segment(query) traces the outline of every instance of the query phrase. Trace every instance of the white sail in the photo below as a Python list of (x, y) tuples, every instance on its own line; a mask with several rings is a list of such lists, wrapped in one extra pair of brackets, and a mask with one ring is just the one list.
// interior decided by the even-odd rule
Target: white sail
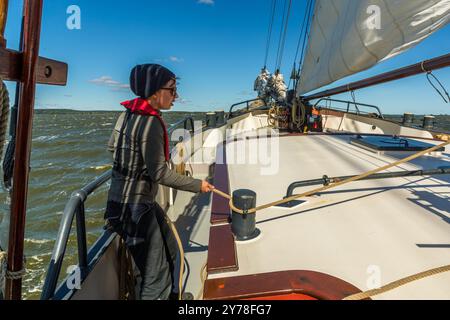
[(302, 94), (324, 86), (349, 75), (365, 70), (382, 60), (390, 58), (410, 48), (426, 38), (434, 32), (445, 26), (450, 21), (450, 0), (316, 0), (316, 6), (311, 28), (311, 32), (299, 84), (298, 92)]

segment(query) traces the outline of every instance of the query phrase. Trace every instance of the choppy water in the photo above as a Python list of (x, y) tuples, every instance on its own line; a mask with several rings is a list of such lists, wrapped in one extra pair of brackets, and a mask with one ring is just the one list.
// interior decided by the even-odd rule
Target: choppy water
[[(25, 252), (28, 272), (23, 281), (24, 299), (35, 299), (39, 298), (64, 208), (67, 201), (72, 193), (93, 180), (106, 170), (112, 161), (111, 154), (105, 149), (115, 123), (120, 113), (116, 112), (95, 112), (49, 111), (36, 111), (33, 129), (33, 135), (25, 238)], [(109, 185), (105, 185), (89, 197), (86, 206), (86, 222), (88, 245), (92, 244), (101, 233), (104, 222), (103, 217), (106, 196)], [(7, 244), (9, 207), (10, 198), (3, 190), (0, 194), (0, 243), (4, 248)], [(69, 265), (77, 264), (76, 239), (74, 224), (66, 253), (66, 258), (62, 270), (62, 277)], [(184, 118), (187, 113), (177, 112), (169, 112), (164, 115), (166, 122), (170, 124)], [(197, 113), (194, 118), (203, 119), (203, 114)]]
[[(106, 150), (106, 146), (119, 113), (114, 112), (39, 111), (35, 115), (31, 161), (31, 168), (29, 186), (27, 220), (25, 238), (25, 250), (28, 271), (24, 279), (23, 285), (24, 299), (38, 299), (40, 295), (64, 207), (71, 193), (93, 180), (106, 170), (112, 161), (111, 154)], [(86, 224), (88, 236), (88, 245), (92, 244), (100, 234), (104, 223), (103, 216), (106, 195), (109, 185), (105, 185), (89, 197), (86, 207)], [(9, 198), (5, 192), (0, 192), (0, 244), (6, 247), (6, 240), (8, 232)], [(77, 264), (76, 241), (75, 233), (72, 233), (66, 253), (65, 263), (62, 270), (62, 278), (68, 266)], [(450, 131), (450, 116), (437, 116), (437, 126), (443, 130)], [(167, 123), (171, 124), (184, 117), (186, 113), (169, 113), (164, 116)], [(204, 114), (196, 113), (195, 119), (203, 119)], [(399, 116), (390, 116), (391, 119), (400, 120)]]

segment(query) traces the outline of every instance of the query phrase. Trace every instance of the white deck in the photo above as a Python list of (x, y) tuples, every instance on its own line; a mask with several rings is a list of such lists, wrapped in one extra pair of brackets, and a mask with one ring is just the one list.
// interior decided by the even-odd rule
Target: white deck
[[(257, 213), (257, 227), (263, 232), (257, 239), (247, 242), (237, 242), (239, 271), (210, 275), (209, 279), (288, 270), (309, 270), (321, 272), (343, 279), (364, 291), (374, 282), (382, 285), (431, 268), (450, 264), (450, 176), (414, 177), (355, 182), (309, 198), (306, 203), (293, 209), (279, 208), (270, 208)], [(384, 165), (411, 154), (376, 154), (348, 143), (349, 136), (293, 136), (279, 138), (279, 169), (274, 174), (261, 176), (261, 164), (229, 164), (230, 190), (251, 189), (257, 193), (257, 206), (283, 198), (289, 184), (295, 181), (320, 178), (324, 175), (333, 176), (358, 174)], [(424, 279), (376, 297), (374, 299), (450, 299), (450, 272)], [(447, 151), (422, 158), (389, 170), (393, 171), (450, 166), (450, 150), (447, 146)], [(235, 146), (233, 142), (227, 145), (227, 156)], [(296, 189), (297, 194), (316, 187)], [(248, 156), (251, 143), (247, 143), (246, 150)]]

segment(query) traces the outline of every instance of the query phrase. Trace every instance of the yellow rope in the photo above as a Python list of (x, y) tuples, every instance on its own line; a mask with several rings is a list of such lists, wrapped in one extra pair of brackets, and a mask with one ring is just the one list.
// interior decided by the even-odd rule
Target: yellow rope
[(2, 251), (0, 251), (0, 294), (2, 291), (4, 286), (5, 278), (6, 280), (7, 258), (7, 253)]
[(206, 262), (202, 267), (200, 271), (201, 287), (199, 292), (196, 298), (196, 300), (199, 300), (203, 298), (204, 285), (206, 280), (207, 274), (206, 270), (207, 264)]
[(234, 206), (231, 196), (217, 189), (213, 189), (212, 191), (221, 196), (230, 200), (229, 205), (232, 210), (237, 213), (244, 214), (248, 214), (255, 213), (258, 211), (289, 202), (296, 199), (304, 197), (313, 195), (317, 193), (337, 187), (355, 181), (365, 178), (374, 174), (413, 160), (428, 153), (435, 151), (450, 144), (450, 140), (441, 144), (417, 153), (403, 159), (395, 162), (364, 173), (344, 180), (336, 183), (333, 183), (329, 185), (311, 190), (298, 195), (296, 195), (250, 209), (245, 212), (242, 210)]
[(179, 248), (180, 254), (180, 264), (179, 285), (179, 300), (182, 300), (183, 279), (184, 271), (184, 251), (182, 243), (175, 225), (174, 224), (170, 219), (170, 218), (166, 216), (166, 220), (172, 230), (173, 233), (175, 237)]
[(6, 86), (4, 82), (0, 80), (0, 136), (0, 159), (2, 158), (4, 147), (6, 137), (6, 133), (8, 125), (9, 111), (10, 107), (9, 94)]
[(450, 265), (444, 266), (432, 269), (412, 275), (390, 283), (378, 289), (374, 289), (352, 295), (344, 298), (343, 300), (361, 300), (381, 294), (392, 290), (405, 285), (411, 282), (419, 280), (428, 277), (438, 274), (450, 271)]
[(118, 248), (119, 256), (120, 269), (119, 276), (119, 300), (135, 300), (135, 280), (134, 275), (133, 264), (130, 251), (129, 252), (124, 240), (120, 237), (119, 244), (119, 250)]

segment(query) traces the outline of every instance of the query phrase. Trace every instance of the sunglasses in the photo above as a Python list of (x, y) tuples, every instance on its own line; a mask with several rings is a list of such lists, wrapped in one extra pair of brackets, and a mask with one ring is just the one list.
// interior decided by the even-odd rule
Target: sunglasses
[(172, 96), (176, 96), (177, 94), (177, 89), (176, 87), (173, 87), (169, 88), (161, 88), (161, 90), (167, 90), (171, 91)]

